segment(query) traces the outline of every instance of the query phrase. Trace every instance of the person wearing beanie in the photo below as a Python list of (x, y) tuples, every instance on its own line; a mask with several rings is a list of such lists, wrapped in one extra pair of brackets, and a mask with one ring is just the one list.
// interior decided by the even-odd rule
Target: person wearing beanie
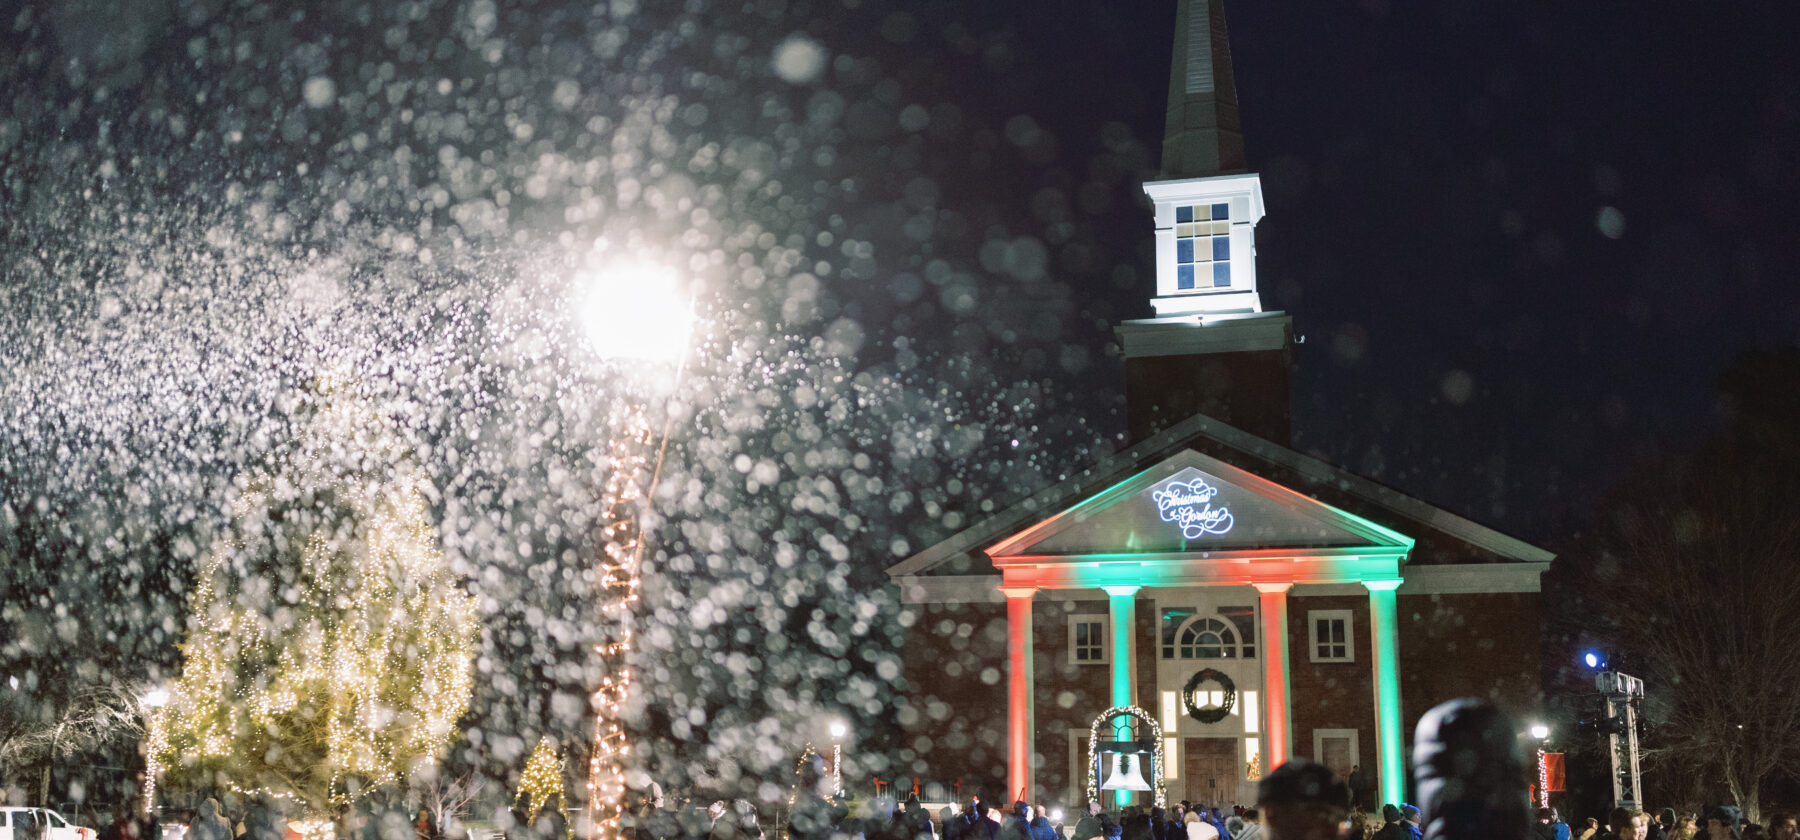
[(1491, 702), (1465, 698), (1442, 703), (1428, 711), (1417, 725), (1414, 741), (1414, 778), (1424, 818), (1411, 824), (1428, 840), (1514, 840), (1531, 834), (1532, 812), (1522, 780), (1527, 770), (1518, 737), (1519, 726), (1510, 716)]
[(1032, 840), (1030, 826), (1033, 816), (1033, 808), (1028, 804), (1022, 801), (1015, 801), (1010, 811), (1010, 815), (1000, 833), (1000, 840)]
[(1258, 804), (1266, 815), (1265, 836), (1271, 840), (1335, 840), (1342, 824), (1349, 812), (1350, 789), (1327, 767), (1297, 757), (1270, 772), (1258, 783)]
[(1382, 823), (1374, 836), (1374, 840), (1405, 840), (1409, 836), (1402, 825), (1403, 819), (1400, 809), (1392, 803), (1382, 805), (1381, 812)]
[(1085, 815), (1077, 822), (1071, 840), (1096, 840), (1096, 838), (1104, 838), (1105, 834), (1099, 819), (1102, 812), (1100, 804), (1094, 801), (1088, 801)]
[(1409, 803), (1401, 803), (1400, 808), (1402, 819), (1402, 828), (1410, 840), (1421, 840), (1422, 836), (1421, 821), (1421, 814), (1419, 808)]

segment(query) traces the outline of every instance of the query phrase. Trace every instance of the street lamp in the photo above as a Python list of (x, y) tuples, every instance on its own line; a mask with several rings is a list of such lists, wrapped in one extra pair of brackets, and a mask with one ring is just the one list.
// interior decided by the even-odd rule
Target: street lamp
[(1547, 748), (1550, 731), (1549, 727), (1542, 723), (1534, 723), (1529, 730), (1530, 736), (1538, 742), (1535, 749), (1536, 763), (1536, 787), (1539, 808), (1550, 808), (1550, 792), (1548, 787), (1550, 779)]
[(843, 792), (841, 769), (842, 741), (847, 732), (847, 726), (840, 720), (833, 720), (828, 727), (833, 741), (833, 781), (834, 793), (839, 794)]
[[(595, 650), (607, 667), (600, 686), (594, 691), (595, 741), (590, 762), (589, 797), (590, 828), (606, 836), (616, 835), (624, 789), (624, 761), (629, 752), (622, 715), (632, 681), (627, 663), (631, 647), (630, 608), (637, 599), (643, 544), (641, 527), (661, 474), (673, 418), (666, 410), (659, 442), (652, 435), (644, 399), (623, 399), (624, 407), (615, 419), (606, 454), (612, 468), (602, 492), (601, 529), (603, 540), (599, 572), (604, 626), (613, 634)], [(634, 256), (611, 256), (597, 250), (587, 256), (583, 271), (575, 278), (572, 301), (579, 325), (596, 355), (626, 373), (646, 373), (658, 378), (669, 363), (674, 365), (671, 393), (680, 389), (692, 327), (692, 293), (684, 294), (680, 279), (671, 267)], [(655, 455), (647, 486), (639, 487), (639, 478), (653, 446)]]
[(692, 326), (691, 299), (681, 293), (679, 278), (672, 268), (647, 260), (628, 257), (581, 272), (576, 281), (577, 305), (583, 330), (594, 351), (605, 360), (631, 360), (656, 363), (677, 363), (685, 358)]
[(163, 743), (164, 724), (158, 712), (169, 702), (170, 692), (165, 685), (156, 685), (148, 688), (138, 698), (145, 719), (146, 741), (144, 746), (147, 759), (144, 796), (145, 814), (151, 813), (154, 807), (157, 786), (158, 762), (156, 756)]

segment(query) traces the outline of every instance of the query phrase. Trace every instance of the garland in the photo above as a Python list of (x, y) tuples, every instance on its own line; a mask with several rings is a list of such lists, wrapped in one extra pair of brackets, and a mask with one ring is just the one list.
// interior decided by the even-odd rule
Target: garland
[(788, 806), (795, 806), (802, 788), (805, 787), (807, 767), (811, 758), (817, 757), (823, 760), (823, 755), (816, 750), (812, 743), (806, 742), (795, 767), (796, 781), (788, 799)]
[(1090, 726), (1090, 734), (1086, 791), (1088, 802), (1099, 802), (1099, 781), (1096, 776), (1096, 765), (1098, 744), (1101, 728), (1113, 719), (1123, 715), (1129, 715), (1137, 718), (1150, 728), (1154, 745), (1151, 781), (1153, 785), (1154, 806), (1167, 808), (1164, 780), (1165, 759), (1161, 726), (1146, 712), (1137, 706), (1115, 706), (1100, 714)]
[[(1196, 672), (1185, 685), (1182, 695), (1182, 700), (1185, 711), (1190, 717), (1203, 724), (1218, 723), (1231, 713), (1236, 701), (1235, 683), (1225, 674), (1210, 667)], [(1223, 694), (1223, 702), (1217, 707), (1202, 709), (1196, 706), (1193, 696), (1200, 684), (1209, 680), (1217, 683), (1221, 686)]]

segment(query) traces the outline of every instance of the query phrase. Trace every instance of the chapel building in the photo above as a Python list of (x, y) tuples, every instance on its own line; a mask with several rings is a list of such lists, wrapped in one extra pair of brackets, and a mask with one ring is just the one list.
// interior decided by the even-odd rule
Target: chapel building
[(975, 792), (1065, 806), (1072, 816), (1114, 768), (1093, 755), (1103, 713), (1134, 706), (1156, 725), (1156, 764), (1138, 772), (1157, 775), (1168, 799), (1222, 807), (1253, 803), (1259, 775), (1297, 755), (1319, 761), (1346, 777), (1357, 766), (1372, 780), (1372, 802), (1401, 802), (1407, 797), (1412, 728), (1428, 708), (1457, 696), (1491, 699), (1526, 720), (1540, 705), (1539, 580), (1553, 556), (1548, 552), (1289, 447), (1289, 382), (1294, 346), (1291, 316), (1264, 308), (1258, 291), (1253, 230), (1265, 211), (1259, 177), (1247, 168), (1221, 0), (1178, 0), (1161, 179), (1143, 185), (1152, 203), (1156, 264), (1155, 316), (1116, 325), (1125, 358), (1129, 447), (888, 568), (905, 606), (903, 744), (915, 753), (933, 798), (964, 798)]

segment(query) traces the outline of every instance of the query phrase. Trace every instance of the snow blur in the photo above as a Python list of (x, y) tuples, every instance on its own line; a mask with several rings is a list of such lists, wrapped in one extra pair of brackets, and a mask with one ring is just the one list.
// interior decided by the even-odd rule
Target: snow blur
[[(294, 409), (309, 380), (332, 371), (355, 377), (385, 409), (430, 481), (428, 504), (445, 556), (477, 603), (480, 620), (474, 699), (445, 764), (490, 775), (508, 792), (542, 736), (561, 742), (578, 768), (593, 732), (589, 693), (598, 682), (594, 562), (612, 421), (634, 403), (671, 429), (667, 462), (649, 504), (632, 705), (640, 786), (784, 801), (799, 751), (826, 719), (843, 718), (875, 743), (897, 710), (896, 597), (880, 570), (1107, 446), (1048, 384), (1093, 364), (1066, 330), (1069, 293), (1049, 278), (1051, 261), (1080, 265), (1072, 195), (1102, 210), (1144, 164), (1141, 144), (1111, 136), (1112, 166), (1040, 192), (1025, 228), (946, 208), (943, 157), (1004, 143), (1023, 169), (1053, 161), (1055, 140), (1027, 116), (966, 115), (950, 104), (909, 99), (908, 74), (833, 38), (855, 28), (901, 44), (919, 26), (901, 9), (797, 2), (536, 5), (485, 0), (294, 4), (224, 0), (119, 5), (87, 1), (28, 5), (4, 25), (0, 138), (0, 627), (0, 671), (15, 679), (16, 719), (48, 721), (79, 685), (156, 686), (176, 679), (195, 565), (226, 523), (246, 475), (293, 434)], [(633, 311), (580, 305), (583, 278), (645, 260), (668, 269), (693, 299), (696, 324), (679, 383), (672, 365), (602, 359), (586, 331), (625, 328)], [(903, 774), (929, 742), (858, 751), (847, 774)]]

